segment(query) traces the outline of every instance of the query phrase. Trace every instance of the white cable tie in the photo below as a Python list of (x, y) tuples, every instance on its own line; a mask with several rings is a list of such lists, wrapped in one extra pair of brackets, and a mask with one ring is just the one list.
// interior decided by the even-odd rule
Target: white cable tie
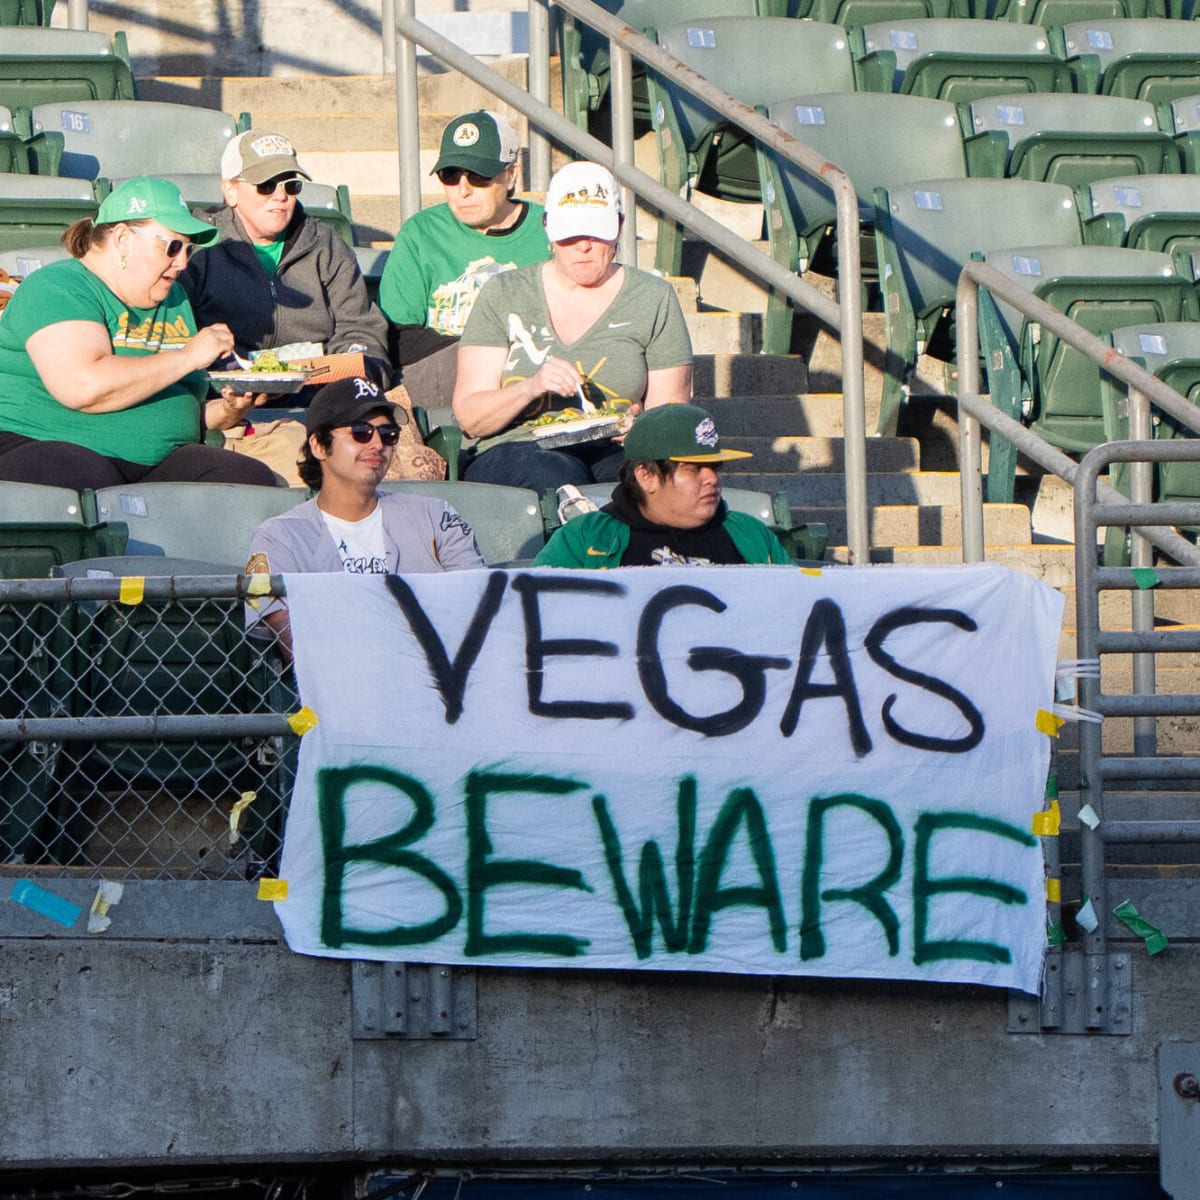
[(1051, 706), (1051, 712), (1062, 719), (1068, 721), (1083, 722), (1101, 724), (1104, 719), (1103, 714), (1087, 709), (1075, 706), (1056, 704)]
[(1092, 659), (1061, 660), (1057, 663), (1055, 672), (1056, 678), (1100, 678), (1100, 661), (1098, 657)]

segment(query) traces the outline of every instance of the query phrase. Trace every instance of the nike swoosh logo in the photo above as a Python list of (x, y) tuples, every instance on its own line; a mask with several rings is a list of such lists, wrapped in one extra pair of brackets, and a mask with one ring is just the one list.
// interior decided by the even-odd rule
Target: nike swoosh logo
[(614, 329), (626, 327), (632, 324), (630, 322), (611, 322), (607, 325), (609, 329)]
[(587, 555), (592, 556), (605, 556), (607, 552), (605, 550), (597, 549), (589, 546), (586, 551)]

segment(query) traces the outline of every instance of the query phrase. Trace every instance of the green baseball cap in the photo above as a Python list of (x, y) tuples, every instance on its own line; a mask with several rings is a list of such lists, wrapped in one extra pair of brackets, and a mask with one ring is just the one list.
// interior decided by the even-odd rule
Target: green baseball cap
[(206, 246), (216, 242), (220, 235), (215, 226), (193, 217), (176, 185), (166, 180), (147, 176), (129, 178), (112, 191), (100, 205), (95, 224), (107, 224), (145, 220), (155, 220), (172, 232), (191, 239), (197, 245)]
[(439, 157), (433, 169), (434, 174), (446, 167), (455, 167), (493, 178), (517, 161), (520, 147), (516, 132), (510, 123), (497, 113), (485, 110), (476, 110), (457, 117), (447, 126), (442, 135)]
[(701, 407), (689, 404), (666, 404), (646, 410), (634, 422), (624, 441), (624, 456), (627, 462), (668, 461), (710, 464), (752, 457), (748, 451), (720, 449), (719, 437), (710, 414)]

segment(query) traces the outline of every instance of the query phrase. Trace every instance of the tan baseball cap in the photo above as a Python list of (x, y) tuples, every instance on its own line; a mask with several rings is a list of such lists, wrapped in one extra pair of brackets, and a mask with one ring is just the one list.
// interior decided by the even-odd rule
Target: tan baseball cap
[(256, 184), (284, 175), (298, 176), (309, 181), (313, 178), (299, 166), (293, 144), (284, 135), (252, 129), (235, 137), (226, 145), (221, 162), (221, 175), (223, 179), (238, 180)]

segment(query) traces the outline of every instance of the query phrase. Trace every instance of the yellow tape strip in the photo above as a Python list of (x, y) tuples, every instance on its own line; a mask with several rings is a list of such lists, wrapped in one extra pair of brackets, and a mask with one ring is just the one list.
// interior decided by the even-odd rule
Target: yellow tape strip
[(1033, 814), (1032, 821), (1032, 831), (1036, 836), (1049, 837), (1058, 836), (1060, 831), (1061, 813), (1059, 802), (1056, 798), (1051, 804), (1049, 809)]
[(1061, 882), (1058, 878), (1048, 877), (1046, 880), (1046, 897), (1049, 903), (1061, 903)]
[(318, 724), (318, 717), (308, 706), (304, 706), (296, 712), (290, 715), (287, 720), (294, 733), (301, 736), (309, 731)]
[(270, 575), (261, 573), (254, 573), (248, 577), (246, 590), (248, 595), (261, 595), (269, 593), (270, 589)]
[(822, 569), (818, 568), (811, 568), (804, 567), (799, 568), (800, 572), (809, 576), (820, 577), (823, 573)]
[(230, 845), (236, 845), (239, 835), (240, 820), (243, 812), (256, 798), (256, 791), (247, 791), (242, 793), (240, 799), (234, 803), (230, 813)]
[(144, 600), (145, 582), (144, 577), (122, 577), (119, 586), (119, 599), (121, 603), (130, 606), (136, 606)]
[(263, 878), (259, 882), (257, 897), (260, 901), (281, 902), (286, 901), (288, 897), (288, 880)]
[(1065, 720), (1044, 709), (1038, 709), (1036, 716), (1036, 727), (1038, 731), (1048, 736), (1058, 738), (1060, 728), (1065, 724)]

